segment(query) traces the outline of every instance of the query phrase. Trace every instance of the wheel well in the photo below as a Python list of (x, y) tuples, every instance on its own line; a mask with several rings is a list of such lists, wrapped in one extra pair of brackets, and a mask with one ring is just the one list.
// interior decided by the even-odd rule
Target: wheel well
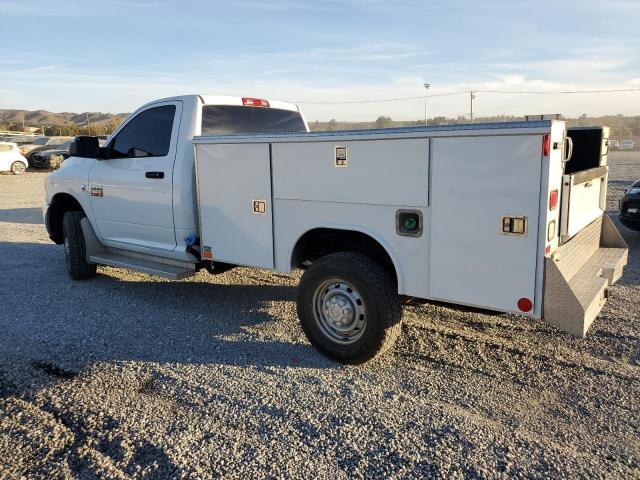
[(64, 242), (63, 233), (63, 219), (66, 212), (80, 210), (78, 211), (83, 211), (83, 209), (79, 202), (71, 195), (64, 193), (59, 193), (54, 196), (48, 210), (47, 217), (47, 225), (50, 237), (55, 243), (60, 244)]
[(357, 231), (326, 228), (318, 228), (306, 232), (297, 242), (293, 250), (291, 264), (293, 268), (304, 268), (306, 264), (326, 255), (333, 253), (348, 251), (358, 252), (367, 255), (380, 263), (397, 283), (397, 273), (393, 261), (384, 247), (376, 240), (367, 234)]

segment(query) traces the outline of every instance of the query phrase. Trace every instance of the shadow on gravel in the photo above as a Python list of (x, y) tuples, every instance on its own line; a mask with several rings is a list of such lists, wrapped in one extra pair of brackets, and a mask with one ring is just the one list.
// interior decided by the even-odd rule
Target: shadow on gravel
[[(10, 439), (12, 445), (24, 446), (25, 440), (36, 443), (43, 442), (38, 447), (47, 454), (33, 456), (27, 466), (19, 463), (12, 472), (11, 467), (16, 458), (12, 455), (8, 458), (2, 458), (9, 463), (0, 466), (7, 478), (61, 478), (60, 472), (65, 470), (74, 478), (90, 479), (105, 478), (185, 478), (185, 469), (177, 466), (169, 457), (162, 446), (140, 438), (118, 420), (110, 415), (86, 415), (63, 407), (57, 402), (47, 399), (40, 402), (34, 402), (27, 405), (19, 402), (8, 402), (5, 406), (7, 414), (21, 419), (18, 425), (29, 427), (29, 435), (26, 440), (19, 427), (2, 432), (5, 440)], [(20, 473), (18, 477), (7, 472)]]
[(0, 222), (18, 223), (25, 224), (43, 224), (42, 211), (40, 208), (18, 208), (14, 209), (0, 209)]
[(270, 322), (287, 322), (279, 331), (299, 331), (298, 323), (266, 312), (271, 302), (283, 302), (283, 308), (294, 308), (295, 287), (281, 284), (249, 284), (255, 271), (237, 269), (215, 277), (203, 272), (188, 280), (172, 282), (159, 281), (144, 275), (123, 276), (119, 270), (100, 268), (97, 278), (88, 281), (74, 282), (66, 276), (62, 247), (51, 244), (12, 243), (0, 242), (0, 290), (22, 292), (5, 297), (0, 308), (0, 374), (0, 397), (38, 384), (67, 380), (96, 362), (138, 361), (198, 365), (228, 365), (244, 367), (339, 368), (338, 364), (321, 356), (308, 343), (296, 343), (261, 335), (261, 325)]

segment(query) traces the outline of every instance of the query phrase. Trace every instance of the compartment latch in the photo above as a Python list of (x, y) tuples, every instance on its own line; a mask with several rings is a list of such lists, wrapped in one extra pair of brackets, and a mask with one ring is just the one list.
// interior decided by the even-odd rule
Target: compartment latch
[(528, 231), (527, 218), (526, 216), (501, 216), (501, 233), (508, 235), (527, 236)]

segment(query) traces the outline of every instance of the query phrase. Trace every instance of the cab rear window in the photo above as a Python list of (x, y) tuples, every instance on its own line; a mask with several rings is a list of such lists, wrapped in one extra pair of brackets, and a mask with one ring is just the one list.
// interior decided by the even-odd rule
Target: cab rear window
[(305, 132), (306, 128), (303, 120), (299, 112), (272, 108), (225, 105), (220, 106), (212, 105), (204, 105), (202, 113), (202, 135), (217, 135), (265, 133)]

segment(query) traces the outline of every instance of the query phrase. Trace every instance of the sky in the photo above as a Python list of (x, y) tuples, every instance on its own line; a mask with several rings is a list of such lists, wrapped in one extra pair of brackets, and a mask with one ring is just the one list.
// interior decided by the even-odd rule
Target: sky
[[(429, 83), (428, 117), (469, 115), (469, 90), (551, 91), (640, 88), (640, 0), (500, 0), (396, 0), (229, 0), (225, 1), (99, 0), (0, 0), (4, 40), (0, 47), (0, 108), (81, 112), (86, 111), (129, 112), (148, 101), (167, 96), (195, 93), (279, 99), (301, 103), (308, 120), (373, 120), (382, 114), (401, 121), (424, 117), (424, 99), (371, 103), (319, 103), (421, 97), (425, 94), (424, 83)], [(560, 113), (566, 115), (640, 114), (640, 91), (599, 94), (476, 94), (473, 111), (477, 116), (501, 114)]]

